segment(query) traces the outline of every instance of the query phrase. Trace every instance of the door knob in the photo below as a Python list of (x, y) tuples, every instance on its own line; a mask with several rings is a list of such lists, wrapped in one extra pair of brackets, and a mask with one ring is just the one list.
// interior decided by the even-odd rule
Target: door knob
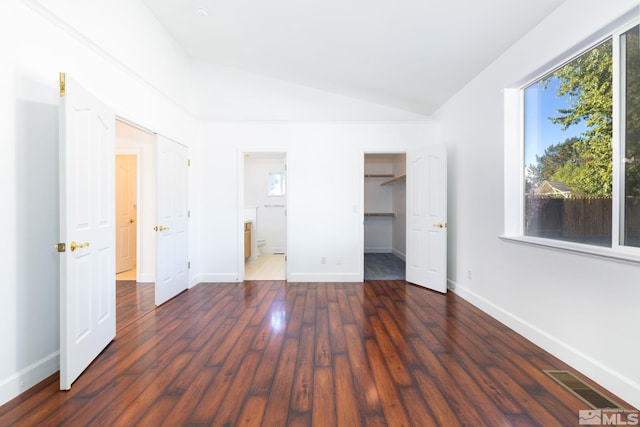
[(90, 242), (87, 242), (79, 244), (74, 241), (72, 241), (69, 246), (71, 251), (75, 251), (78, 248), (90, 247)]
[(436, 223), (438, 224), (433, 224), (433, 227), (444, 228), (448, 227), (447, 226), (447, 223)]
[(128, 222), (133, 223), (136, 221), (134, 219), (129, 219), (131, 220)]

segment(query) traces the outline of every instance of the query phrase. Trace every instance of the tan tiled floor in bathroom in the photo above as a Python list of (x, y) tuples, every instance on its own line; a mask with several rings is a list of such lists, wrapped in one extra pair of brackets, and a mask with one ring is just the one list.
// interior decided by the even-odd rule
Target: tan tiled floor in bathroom
[(245, 280), (286, 280), (284, 254), (270, 254), (266, 253), (260, 255), (257, 259), (245, 261)]

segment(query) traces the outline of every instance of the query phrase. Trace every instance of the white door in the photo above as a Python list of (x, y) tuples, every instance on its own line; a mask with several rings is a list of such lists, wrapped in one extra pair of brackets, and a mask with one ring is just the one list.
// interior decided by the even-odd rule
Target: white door
[(137, 158), (135, 155), (116, 155), (116, 273), (132, 270), (136, 264), (136, 221), (137, 217), (136, 198)]
[(188, 149), (184, 146), (158, 134), (157, 139), (157, 207), (156, 244), (157, 251), (155, 301), (158, 306), (188, 288), (188, 159)]
[[(66, 244), (66, 251), (60, 254), (60, 389), (68, 390), (73, 382), (109, 343), (116, 335), (115, 291), (114, 158), (115, 116), (113, 112), (75, 82), (61, 74), (61, 99), (59, 115), (60, 145), (59, 157), (60, 165), (60, 242)], [(63, 251), (62, 245), (57, 245), (59, 253)]]
[(407, 242), (406, 281), (440, 292), (446, 293), (447, 235), (447, 212), (446, 147), (442, 145), (435, 145), (407, 153)]

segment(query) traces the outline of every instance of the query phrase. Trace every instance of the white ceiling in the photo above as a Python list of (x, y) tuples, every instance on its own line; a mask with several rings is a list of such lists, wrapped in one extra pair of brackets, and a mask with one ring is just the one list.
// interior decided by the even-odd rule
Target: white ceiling
[[(234, 68), (422, 114), (430, 114), (565, 0), (230, 0), (142, 0), (172, 36), (194, 60)], [(206, 17), (198, 13), (199, 8), (205, 8), (209, 13)]]

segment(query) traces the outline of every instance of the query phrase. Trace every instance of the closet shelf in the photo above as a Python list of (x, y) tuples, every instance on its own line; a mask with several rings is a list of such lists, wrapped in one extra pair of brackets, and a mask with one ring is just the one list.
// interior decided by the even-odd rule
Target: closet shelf
[(392, 174), (365, 174), (364, 177), (367, 178), (392, 178), (395, 176)]
[(395, 213), (369, 213), (365, 212), (364, 215), (366, 217), (395, 217)]
[(380, 183), (380, 186), (383, 186), (388, 185), (394, 183), (398, 181), (405, 180), (406, 178), (406, 174), (401, 174), (387, 181)]

